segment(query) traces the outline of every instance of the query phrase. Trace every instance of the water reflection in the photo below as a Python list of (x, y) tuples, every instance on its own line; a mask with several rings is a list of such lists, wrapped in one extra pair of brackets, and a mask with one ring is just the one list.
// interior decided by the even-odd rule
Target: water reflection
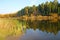
[(31, 21), (27, 21), (27, 25), (28, 29), (34, 29), (34, 30), (38, 29), (42, 31), (46, 31), (47, 33), (50, 32), (56, 34), (57, 34), (60, 29), (60, 21), (56, 22), (46, 21), (33, 21), (29, 20)]
[(46, 21), (39, 21), (35, 20), (35, 21), (28, 20), (27, 22), (26, 20), (26, 30), (27, 28), (25, 35), (20, 39), (23, 40), (60, 40), (60, 21), (56, 22)]
[(4, 39), (9, 40), (18, 40), (18, 38), (24, 34), (24, 33), (23, 29), (25, 25), (24, 24), (22, 28), (22, 21), (19, 22), (17, 19), (0, 19), (0, 40), (6, 40)]
[(47, 21), (42, 21), (34, 20), (36, 21), (27, 20), (27, 21), (15, 19), (0, 19), (0, 40), (60, 40), (60, 21), (55, 22)]
[(21, 40), (60, 40), (60, 33), (59, 31), (57, 35), (53, 35), (55, 34), (49, 32), (48, 34), (46, 31), (42, 32), (41, 30), (36, 29), (35, 31), (32, 29), (28, 29), (25, 35), (23, 36), (22, 36)]

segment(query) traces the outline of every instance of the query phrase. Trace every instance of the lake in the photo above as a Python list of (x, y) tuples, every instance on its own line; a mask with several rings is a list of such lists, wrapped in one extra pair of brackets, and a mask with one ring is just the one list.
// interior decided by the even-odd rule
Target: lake
[(60, 20), (59, 20), (56, 22), (50, 21), (46, 21), (42, 20), (42, 21), (37, 20), (31, 21), (33, 20), (27, 20), (26, 22), (26, 20), (12, 19), (0, 19), (0, 40), (60, 40)]

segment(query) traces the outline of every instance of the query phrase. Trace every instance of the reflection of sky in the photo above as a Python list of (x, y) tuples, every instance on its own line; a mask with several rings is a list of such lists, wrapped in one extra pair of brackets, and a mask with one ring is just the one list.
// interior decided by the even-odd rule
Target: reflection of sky
[[(47, 1), (54, 1), (52, 0), (0, 0), (0, 13), (5, 13), (14, 12), (19, 10), (25, 7), (26, 6), (28, 6), (37, 5)], [(60, 3), (60, 0), (58, 0), (59, 1)]]
[(60, 40), (60, 32), (57, 33), (57, 35), (55, 35), (52, 33), (48, 33), (44, 31), (44, 32), (38, 30), (38, 29), (34, 31), (33, 29), (31, 30), (32, 29), (28, 30), (27, 30), (26, 34), (20, 39), (23, 40)]

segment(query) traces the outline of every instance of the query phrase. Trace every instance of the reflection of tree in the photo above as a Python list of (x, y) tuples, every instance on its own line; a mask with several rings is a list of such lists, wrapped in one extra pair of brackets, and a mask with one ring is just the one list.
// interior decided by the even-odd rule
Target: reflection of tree
[(35, 30), (38, 29), (44, 31), (46, 31), (48, 34), (48, 32), (52, 33), (57, 34), (60, 29), (60, 24), (59, 26), (60, 22), (59, 21), (57, 22), (53, 22), (55, 23), (48, 21), (35, 21), (37, 20), (33, 21), (29, 20), (28, 22), (27, 20), (28, 28), (30, 28)]

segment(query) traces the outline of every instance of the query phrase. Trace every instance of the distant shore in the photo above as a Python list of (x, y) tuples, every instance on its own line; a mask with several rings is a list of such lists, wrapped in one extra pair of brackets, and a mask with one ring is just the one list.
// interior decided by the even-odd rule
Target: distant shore
[(26, 15), (18, 17), (6, 17), (0, 18), (1, 19), (15, 19), (26, 20), (33, 20), (31, 21), (37, 20), (41, 21), (44, 20), (55, 21), (56, 21), (60, 20), (60, 16), (57, 15), (57, 14), (53, 14), (49, 16), (46, 16), (38, 15), (36, 16), (32, 15), (30, 16)]

